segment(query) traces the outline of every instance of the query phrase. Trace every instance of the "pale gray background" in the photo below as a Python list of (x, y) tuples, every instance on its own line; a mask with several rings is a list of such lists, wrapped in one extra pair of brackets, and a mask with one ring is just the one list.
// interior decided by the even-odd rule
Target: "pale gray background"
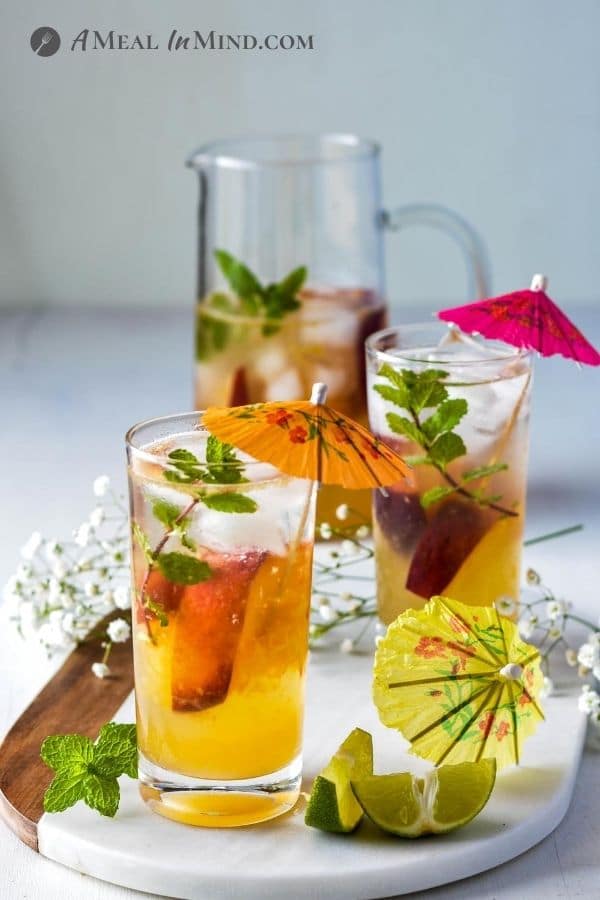
[[(194, 291), (195, 178), (182, 166), (187, 151), (208, 139), (245, 132), (341, 130), (378, 138), (384, 145), (384, 187), (388, 204), (432, 199), (456, 208), (480, 228), (489, 245), (498, 292), (527, 282), (533, 271), (549, 271), (554, 295), (563, 302), (598, 304), (600, 277), (599, 229), (600, 61), (600, 4), (595, 0), (273, 0), (108, 0), (4, 1), (0, 15), (0, 273), (0, 305), (192, 306)], [(399, 304), (421, 302), (423, 306), (463, 299), (465, 282), (461, 259), (443, 236), (418, 229), (401, 237), (388, 237), (389, 294)], [(172, 29), (229, 32), (315, 34), (315, 51), (166, 53), (166, 37)], [(130, 33), (153, 31), (164, 43), (157, 52), (70, 53), (67, 49), (76, 33), (86, 27)], [(29, 46), (30, 33), (41, 24), (57, 27), (64, 42), (57, 56), (36, 59)]]

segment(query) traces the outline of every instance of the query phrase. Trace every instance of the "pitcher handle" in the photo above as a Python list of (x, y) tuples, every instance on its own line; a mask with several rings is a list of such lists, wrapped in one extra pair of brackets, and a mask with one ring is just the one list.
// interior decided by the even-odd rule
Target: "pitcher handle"
[(416, 203), (406, 205), (389, 210), (384, 210), (380, 213), (382, 226), (394, 232), (411, 225), (426, 225), (445, 232), (456, 242), (462, 251), (467, 271), (468, 286), (467, 295), (469, 299), (477, 299), (490, 296), (491, 291), (490, 268), (488, 256), (484, 242), (476, 230), (461, 216), (452, 210), (437, 204)]

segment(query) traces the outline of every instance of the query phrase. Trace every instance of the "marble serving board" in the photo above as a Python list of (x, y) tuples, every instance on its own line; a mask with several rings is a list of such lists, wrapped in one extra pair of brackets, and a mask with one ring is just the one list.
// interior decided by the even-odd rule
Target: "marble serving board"
[[(351, 836), (326, 835), (303, 825), (303, 802), (290, 814), (262, 825), (230, 830), (201, 829), (174, 823), (151, 813), (142, 803), (135, 782), (122, 778), (122, 802), (115, 820), (104, 819), (81, 804), (60, 815), (42, 815), (37, 828), (39, 853), (88, 875), (147, 892), (181, 898), (242, 898), (248, 900), (285, 896), (287, 900), (362, 900), (395, 896), (465, 878), (509, 860), (539, 842), (557, 826), (569, 806), (585, 734), (585, 717), (578, 711), (573, 688), (546, 701), (547, 720), (525, 747), (522, 765), (501, 772), (489, 804), (473, 823), (448, 835), (411, 841), (386, 836), (366, 822)], [(309, 791), (312, 780), (350, 729), (357, 725), (373, 732), (376, 771), (424, 770), (427, 764), (408, 755), (403, 738), (379, 724), (370, 696), (371, 654), (347, 656), (332, 649), (313, 652), (309, 669), (305, 751), (305, 788)], [(128, 698), (117, 714), (118, 721), (133, 721), (133, 698)]]

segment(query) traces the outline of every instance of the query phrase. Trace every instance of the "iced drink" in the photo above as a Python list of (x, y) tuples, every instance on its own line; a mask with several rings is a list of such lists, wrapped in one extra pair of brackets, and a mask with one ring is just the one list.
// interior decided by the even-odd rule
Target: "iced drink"
[(492, 604), (501, 597), (519, 598), (521, 548), (524, 522), (531, 371), (529, 354), (497, 342), (466, 336), (441, 324), (392, 328), (372, 336), (367, 343), (369, 416), (371, 428), (413, 465), (411, 481), (388, 488), (388, 496), (374, 492), (374, 529), (378, 606), (381, 619), (388, 624), (404, 609), (422, 606), (431, 596), (442, 594), (463, 602), (479, 605)]
[(280, 814), (295, 804), (300, 784), (304, 696), (314, 516), (312, 483), (286, 476), (269, 466), (257, 462), (210, 438), (198, 425), (199, 413), (142, 424), (130, 432), (128, 447), (133, 544), (133, 582), (135, 594), (134, 651), (139, 764), (142, 795), (155, 811), (182, 822), (219, 827), (248, 824)]

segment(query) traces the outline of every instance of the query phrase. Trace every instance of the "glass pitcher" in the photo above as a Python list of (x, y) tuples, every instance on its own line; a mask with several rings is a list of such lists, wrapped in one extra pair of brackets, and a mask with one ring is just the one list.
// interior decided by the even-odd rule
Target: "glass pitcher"
[[(329, 404), (363, 423), (367, 423), (364, 350), (365, 338), (387, 325), (383, 233), (413, 224), (425, 224), (445, 230), (461, 246), (467, 266), (469, 300), (489, 294), (485, 250), (475, 231), (455, 213), (436, 205), (417, 204), (386, 210), (382, 205), (380, 182), (380, 148), (377, 143), (349, 135), (334, 134), (222, 140), (207, 145), (192, 154), (187, 164), (199, 174), (197, 311), (196, 334), (196, 408), (309, 397), (313, 382), (327, 382)], [(319, 499), (318, 521), (334, 521), (337, 507), (346, 503), (350, 511), (346, 525), (355, 517), (370, 518), (370, 491), (351, 492), (324, 486)]]

